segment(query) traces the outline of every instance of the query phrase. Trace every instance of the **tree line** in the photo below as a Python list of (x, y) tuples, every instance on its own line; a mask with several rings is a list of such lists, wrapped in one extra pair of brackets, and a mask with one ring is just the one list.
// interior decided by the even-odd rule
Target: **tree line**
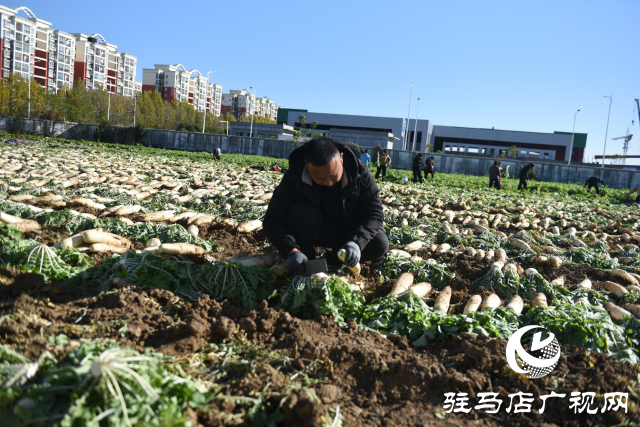
[[(136, 127), (144, 129), (148, 128), (202, 132), (203, 112), (196, 111), (192, 105), (184, 101), (173, 100), (169, 102), (163, 101), (160, 93), (151, 90), (137, 95), (137, 99), (108, 93), (105, 89), (87, 89), (81, 79), (77, 79), (72, 89), (62, 88), (55, 92), (46, 91), (32, 76), (29, 95), (29, 82), (17, 73), (13, 73), (8, 77), (0, 82), (0, 115), (54, 121), (64, 121), (82, 124), (99, 124), (103, 126), (115, 126), (130, 127), (134, 126), (134, 111)], [(207, 112), (205, 132), (210, 133), (226, 134), (226, 126), (220, 121), (238, 121), (235, 117), (229, 114), (219, 117)], [(277, 123), (267, 117), (254, 116), (254, 123)], [(240, 121), (251, 121), (251, 117), (242, 117)]]

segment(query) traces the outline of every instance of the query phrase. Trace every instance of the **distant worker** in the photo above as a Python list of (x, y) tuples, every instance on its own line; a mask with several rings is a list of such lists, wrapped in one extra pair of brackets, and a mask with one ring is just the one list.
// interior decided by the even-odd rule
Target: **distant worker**
[(216, 160), (221, 160), (221, 149), (217, 147), (216, 147), (213, 152), (213, 159)]
[(428, 175), (431, 174), (433, 180), (434, 179), (435, 179), (434, 173), (435, 165), (434, 161), (434, 157), (430, 156), (425, 162), (425, 167), (424, 171), (425, 179), (428, 179)]
[(391, 164), (391, 159), (389, 155), (388, 154), (386, 149), (384, 149), (380, 155), (378, 159), (377, 171), (376, 172), (375, 179), (377, 180), (379, 178), (381, 171), (382, 173), (382, 179), (386, 178), (387, 169)]
[(414, 183), (418, 182), (423, 183), (423, 177), (422, 179), (421, 169), (424, 165), (422, 162), (423, 157), (423, 153), (418, 153), (414, 158), (412, 166), (413, 176), (413, 181)]
[(535, 166), (532, 162), (522, 168), (519, 175), (519, 181), (518, 190), (520, 190), (523, 186), (525, 190), (526, 189), (528, 188), (528, 176), (529, 172), (531, 169), (535, 170)]
[(367, 151), (365, 151), (360, 155), (360, 159), (368, 168), (369, 166), (369, 162), (371, 162), (371, 157)]
[(636, 199), (636, 203), (640, 203), (640, 184), (638, 184), (634, 187), (633, 187), (627, 195), (628, 196), (632, 195), (634, 193), (638, 194), (637, 195)]
[(587, 192), (589, 193), (592, 187), (595, 187), (596, 193), (598, 196), (599, 194), (599, 185), (602, 184), (603, 186), (607, 186), (606, 185), (599, 177), (595, 176), (588, 178), (583, 187), (587, 187), (588, 185)]
[(501, 174), (502, 170), (500, 161), (494, 161), (494, 165), (490, 167), (489, 172), (489, 188), (495, 187), (497, 191), (501, 189)]

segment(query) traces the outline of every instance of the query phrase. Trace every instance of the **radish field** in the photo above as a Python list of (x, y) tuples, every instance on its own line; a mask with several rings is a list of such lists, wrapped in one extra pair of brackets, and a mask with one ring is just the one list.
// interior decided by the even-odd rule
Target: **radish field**
[[(421, 184), (403, 180), (411, 172), (395, 170), (379, 186), (391, 251), (382, 261), (363, 263), (360, 275), (292, 277), (262, 230), (262, 220), (272, 194), (284, 174), (269, 171), (271, 166), (288, 167), (288, 160), (223, 153), (221, 162), (212, 161), (211, 154), (34, 138), (21, 145), (0, 145), (0, 426), (289, 426), (556, 425), (634, 425), (639, 422), (640, 300), (640, 210), (623, 188), (589, 195), (581, 185), (532, 182), (528, 191), (516, 191), (517, 180), (505, 179), (501, 192), (488, 188), (488, 178), (441, 174)], [(507, 341), (519, 328), (537, 324), (554, 333), (563, 352), (556, 367), (544, 378), (530, 379), (512, 370), (505, 359)], [(444, 393), (468, 393), (472, 410), (481, 392), (496, 392), (505, 403), (500, 411), (446, 411)], [(596, 413), (569, 409), (571, 392), (594, 392)], [(510, 395), (523, 392), (536, 399), (531, 412), (506, 412)], [(627, 410), (604, 411), (604, 393), (628, 392)], [(567, 396), (548, 400), (542, 414), (537, 399), (552, 392)]]

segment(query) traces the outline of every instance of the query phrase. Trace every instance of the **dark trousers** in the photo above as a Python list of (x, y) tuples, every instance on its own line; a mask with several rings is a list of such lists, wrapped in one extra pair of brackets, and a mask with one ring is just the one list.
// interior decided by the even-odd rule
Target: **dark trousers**
[(501, 184), (499, 179), (490, 179), (489, 184), (489, 188), (494, 187), (494, 185), (496, 189), (499, 190), (501, 189)]
[(425, 179), (428, 179), (428, 176), (430, 173), (433, 179), (435, 178), (434, 174), (434, 170), (429, 170), (425, 169), (424, 173)]
[[(294, 237), (302, 252), (310, 259), (315, 259), (316, 253), (315, 247), (331, 248), (334, 254), (346, 243), (353, 230), (336, 221), (326, 220), (318, 207), (308, 200), (299, 200), (293, 203), (289, 212), (287, 228)], [(389, 243), (387, 235), (381, 229), (361, 252), (361, 262), (379, 260), (389, 251)]]
[(518, 190), (522, 188), (526, 189), (528, 188), (527, 183), (527, 182), (526, 178), (520, 177), (518, 188)]
[(375, 179), (378, 179), (380, 175), (381, 171), (382, 173), (383, 178), (386, 177), (387, 170), (387, 166), (379, 166), (377, 169), (375, 176)]
[(638, 196), (636, 198), (636, 203), (640, 203), (640, 194), (638, 194)]
[(419, 179), (420, 183), (423, 183), (423, 179), (422, 176), (421, 171), (418, 167), (417, 169), (413, 169), (413, 181), (414, 183), (418, 182)]
[(595, 186), (596, 194), (599, 195), (599, 188), (598, 184), (588, 184), (587, 191), (588, 192), (590, 192), (591, 188)]

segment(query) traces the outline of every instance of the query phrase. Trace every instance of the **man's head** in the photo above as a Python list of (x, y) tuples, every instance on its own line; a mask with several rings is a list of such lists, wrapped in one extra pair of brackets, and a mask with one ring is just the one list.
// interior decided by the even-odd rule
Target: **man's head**
[(433, 160), (434, 160), (434, 157), (432, 156), (428, 159)]
[(502, 162), (501, 161), (497, 161), (496, 165), (498, 166), (502, 166)]
[(387, 154), (387, 149), (385, 149), (381, 152), (383, 152), (383, 154)]
[(421, 154), (420, 152), (417, 156), (418, 158), (422, 158), (423, 156), (422, 152)]
[(324, 137), (319, 137), (311, 140), (305, 144), (304, 157), (307, 167), (312, 179), (316, 184), (331, 187), (341, 180), (343, 172), (343, 155), (337, 148), (332, 139)]
[(530, 169), (535, 169), (535, 165), (532, 163), (531, 163), (528, 165), (532, 168)]

